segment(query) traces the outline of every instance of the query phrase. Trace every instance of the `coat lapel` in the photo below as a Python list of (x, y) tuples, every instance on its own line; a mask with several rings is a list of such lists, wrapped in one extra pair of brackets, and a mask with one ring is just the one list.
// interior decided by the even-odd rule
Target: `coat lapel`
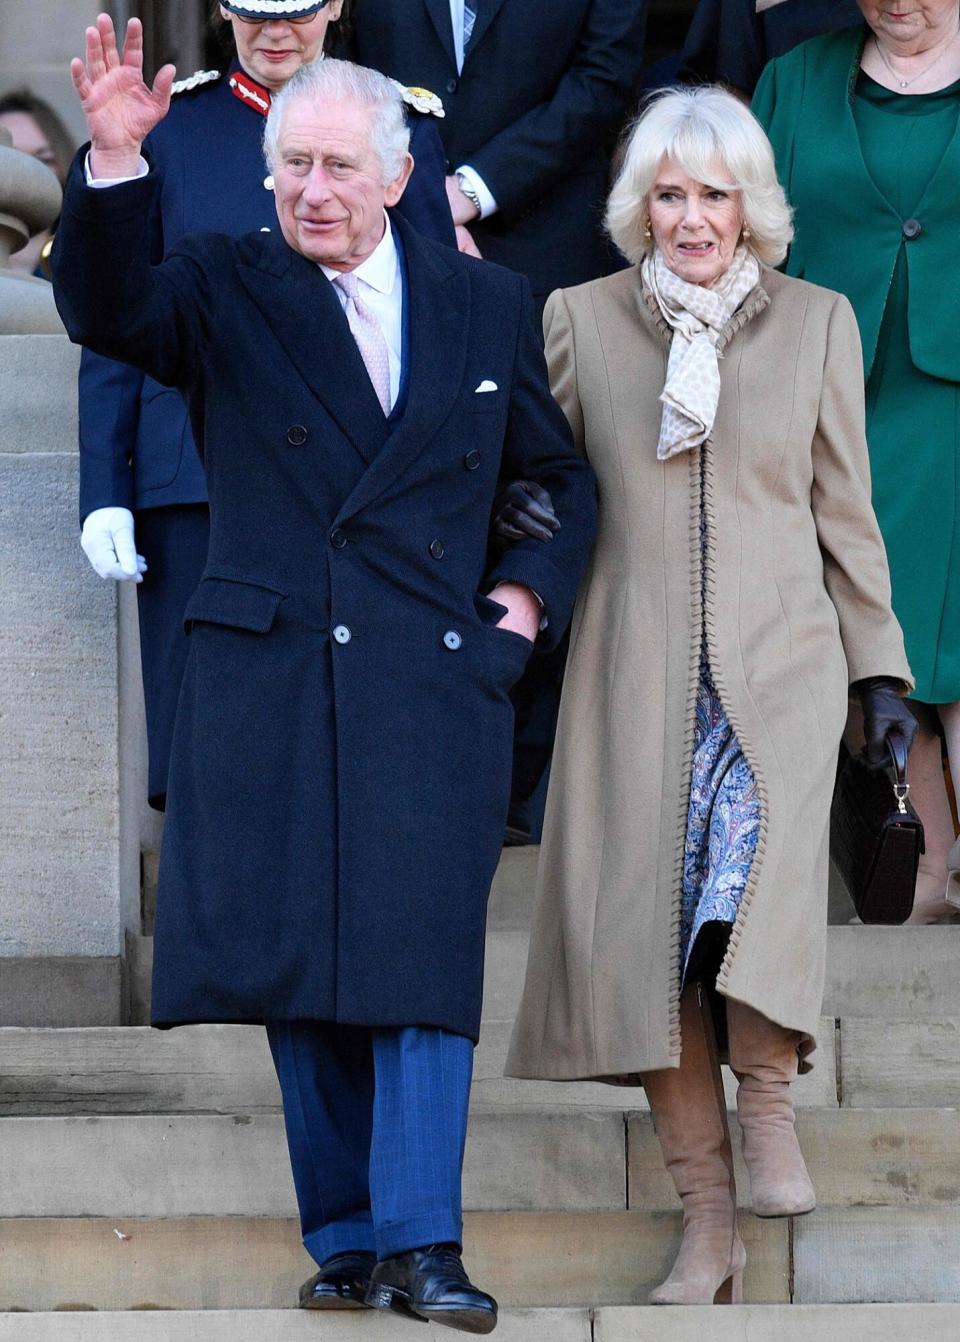
[[(477, 0), (476, 7), (476, 18), (470, 42), (465, 53), (464, 62), (465, 67), (479, 45), (502, 5), (505, 0)], [(449, 13), (449, 4), (446, 5)]]
[(390, 431), (341, 306), (329, 282), (316, 265), (295, 253), (277, 232), (267, 240), (258, 265), (239, 265), (240, 280), (309, 389), (323, 404), (368, 464), (378, 455)]
[(442, 46), (455, 72), (456, 70), (456, 58), (449, 0), (424, 0), (425, 5)]
[(386, 490), (414, 460), (449, 415), (463, 384), (469, 329), (469, 283), (465, 271), (452, 269), (443, 259), (440, 252), (425, 242), (394, 213), (391, 220), (400, 237), (406, 270), (404, 300), (409, 306), (409, 358), (407, 403), (404, 414), (338, 513), (338, 524), (358, 512)]

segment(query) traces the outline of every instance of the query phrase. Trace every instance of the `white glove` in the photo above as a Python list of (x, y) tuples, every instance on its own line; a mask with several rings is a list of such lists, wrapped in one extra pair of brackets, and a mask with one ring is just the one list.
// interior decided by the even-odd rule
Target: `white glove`
[(136, 552), (134, 533), (134, 517), (129, 509), (118, 507), (107, 507), (93, 510), (85, 519), (81, 535), (81, 547), (99, 577), (139, 583), (148, 567), (144, 558)]

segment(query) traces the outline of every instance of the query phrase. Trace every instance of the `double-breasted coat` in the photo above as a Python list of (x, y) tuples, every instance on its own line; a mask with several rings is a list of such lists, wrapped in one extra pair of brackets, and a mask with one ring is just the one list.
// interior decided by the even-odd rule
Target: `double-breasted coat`
[[(525, 989), (507, 1064), (512, 1075), (558, 1079), (628, 1076), (679, 1065), (680, 893), (701, 643), (705, 635), (713, 681), (758, 785), (762, 821), (757, 851), (717, 983), (719, 991), (802, 1033), (804, 1054), (812, 1049), (821, 1005), (825, 955), (828, 816), (850, 682), (878, 673), (910, 681), (899, 625), (892, 614), (886, 557), (871, 506), (863, 420), (863, 382), (856, 322), (846, 298), (769, 271), (724, 331), (720, 347), (721, 391), (714, 432), (703, 448), (660, 462), (656, 450), (671, 333), (633, 270), (553, 296), (545, 314), (551, 385), (598, 477), (601, 515), (597, 541), (575, 610), (539, 866), (537, 899)], [(701, 553), (701, 487), (706, 535)]]
[[(545, 602), (548, 641), (564, 631), (595, 527), (595, 483), (550, 395), (525, 280), (426, 240), (394, 218), (406, 275), (406, 409), (395, 424), (385, 419), (336, 295), (318, 267), (288, 247), (280, 233), (185, 238), (158, 267), (144, 261), (153, 177), (97, 191), (86, 187), (76, 163), (68, 183), (55, 260), (58, 303), (71, 338), (113, 357), (120, 355), (186, 395), (208, 482), (211, 516), (209, 564), (186, 613), (191, 643), (175, 728), (157, 915), (153, 1007), (154, 1024), (296, 1018), (374, 1025), (435, 1025), (476, 1038), (479, 1027), (486, 899), (500, 851), (509, 785), (512, 717), (508, 694), (532, 647), (522, 636), (492, 627), (504, 609), (484, 594), (501, 578), (525, 583)], [(491, 568), (486, 551), (491, 508), (500, 471), (542, 482), (554, 498), (563, 527), (551, 543), (520, 542)]]

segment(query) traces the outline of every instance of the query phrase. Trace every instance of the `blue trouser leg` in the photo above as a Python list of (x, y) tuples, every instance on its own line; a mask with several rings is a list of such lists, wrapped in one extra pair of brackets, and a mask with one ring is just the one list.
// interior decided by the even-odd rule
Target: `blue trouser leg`
[(471, 1040), (436, 1028), (371, 1029), (314, 1022), (273, 1022), (266, 1025), (283, 1096), (285, 1122), (305, 1246), (318, 1263), (344, 1249), (375, 1249), (380, 1258), (429, 1243), (462, 1240), (462, 1217), (460, 1187), (474, 1049)]
[(382, 1258), (427, 1244), (450, 1241), (462, 1243), (461, 1181), (473, 1060), (473, 1044), (469, 1039), (437, 1028), (374, 1029), (373, 1034), (375, 1085), (370, 1170), (370, 1190), (378, 1257)]
[(318, 1265), (339, 1251), (376, 1248), (370, 1207), (369, 1172), (374, 1078), (370, 1030), (363, 1027), (348, 1027), (308, 1021), (267, 1022), (267, 1032), (281, 1088), (287, 1140), (300, 1214), (303, 1243)]

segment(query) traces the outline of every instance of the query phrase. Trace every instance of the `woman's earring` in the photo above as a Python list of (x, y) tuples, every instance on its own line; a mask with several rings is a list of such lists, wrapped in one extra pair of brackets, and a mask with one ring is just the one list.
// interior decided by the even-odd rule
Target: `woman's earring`
[(752, 237), (751, 229), (746, 225), (744, 225), (742, 231), (741, 237), (745, 243), (750, 241)]
[(649, 243), (652, 239), (651, 219), (650, 221), (649, 215), (645, 220), (643, 230), (645, 240)]

